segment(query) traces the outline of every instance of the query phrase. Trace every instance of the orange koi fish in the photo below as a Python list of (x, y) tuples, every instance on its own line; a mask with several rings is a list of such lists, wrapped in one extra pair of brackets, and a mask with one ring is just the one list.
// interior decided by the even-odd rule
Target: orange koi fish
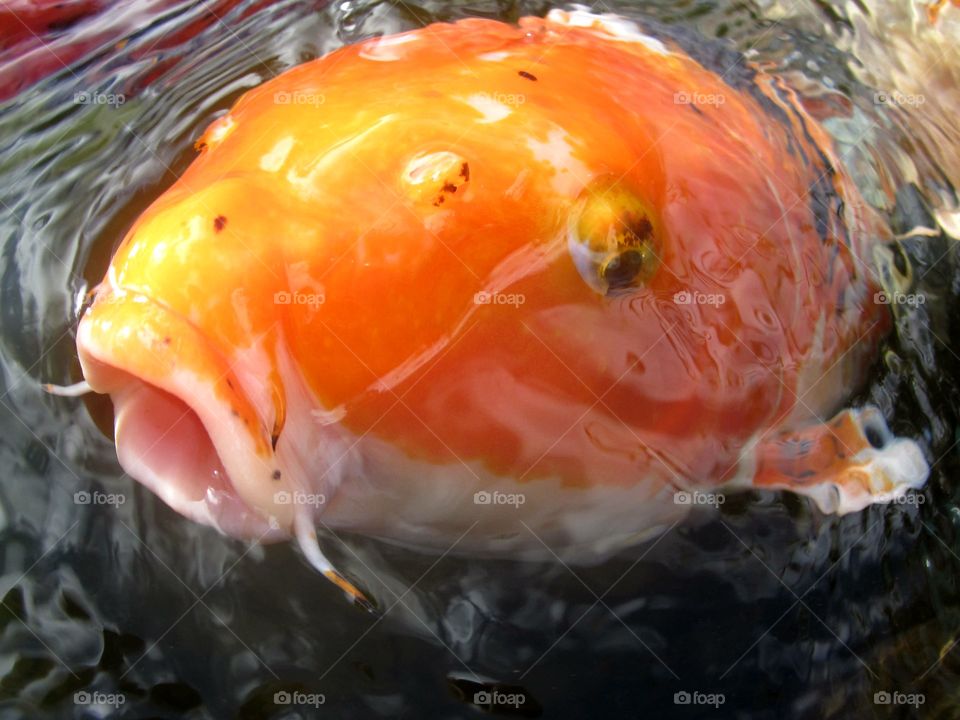
[(621, 17), (558, 10), (511, 25), (475, 18), (361, 42), (297, 67), (248, 92), (201, 136), (194, 164), (133, 224), (79, 325), (77, 343), (86, 386), (114, 401), (117, 454), (124, 469), (182, 514), (240, 537), (296, 536), (310, 561), (348, 592), (360, 595), (323, 556), (314, 531), (318, 523), (416, 546), (533, 556), (549, 551), (586, 558), (639, 541), (730, 487), (784, 489), (807, 495), (825, 512), (845, 513), (899, 497), (926, 482), (929, 466), (914, 441), (893, 437), (876, 408), (843, 409), (850, 393), (861, 385), (891, 322), (873, 268), (875, 251), (891, 234), (855, 190), (823, 130), (804, 112), (783, 82), (754, 68), (707, 69), (668, 39), (656, 39)]

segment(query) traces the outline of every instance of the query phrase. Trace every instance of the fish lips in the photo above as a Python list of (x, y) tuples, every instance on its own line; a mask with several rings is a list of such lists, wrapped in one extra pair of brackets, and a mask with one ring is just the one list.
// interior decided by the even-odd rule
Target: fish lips
[(283, 489), (268, 437), (264, 437), (255, 409), (232, 380), (229, 365), (188, 321), (144, 295), (120, 289), (102, 291), (80, 321), (76, 340), (84, 376), (93, 391), (110, 394), (115, 410), (115, 438), (120, 466), (180, 514), (236, 537), (270, 540), (288, 538), (293, 526), (292, 508), (276, 501)]

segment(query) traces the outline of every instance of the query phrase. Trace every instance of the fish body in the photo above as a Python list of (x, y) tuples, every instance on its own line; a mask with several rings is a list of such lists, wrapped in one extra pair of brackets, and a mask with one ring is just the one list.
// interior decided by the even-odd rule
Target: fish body
[(874, 274), (874, 249), (890, 238), (885, 224), (860, 197), (822, 131), (780, 80), (757, 69), (704, 67), (668, 40), (653, 38), (622, 18), (553, 10), (546, 18), (522, 18), (516, 26), (476, 18), (361, 42), (295, 68), (248, 92), (201, 136), (194, 164), (132, 225), (77, 329), (79, 355), (88, 385), (114, 399), (118, 456), (125, 470), (187, 516), (242, 537), (297, 535), (315, 558), (315, 523), (419, 546), (534, 555), (561, 552), (585, 558), (633, 542), (681, 518), (692, 505), (731, 487), (786, 488), (809, 495), (826, 511), (846, 512), (898, 496), (925, 481), (928, 466), (914, 442), (892, 437), (875, 409), (843, 410), (843, 403), (863, 379), (891, 322)]

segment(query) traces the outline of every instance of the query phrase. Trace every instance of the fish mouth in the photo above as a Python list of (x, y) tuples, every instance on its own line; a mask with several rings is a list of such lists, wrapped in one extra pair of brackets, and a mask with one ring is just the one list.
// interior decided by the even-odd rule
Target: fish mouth
[(274, 491), (275, 482), (262, 483), (272, 476), (271, 458), (236, 409), (243, 397), (224, 398), (216, 389), (229, 374), (229, 368), (185, 319), (139, 294), (109, 291), (86, 312), (78, 327), (77, 344), (84, 376), (93, 391), (109, 394), (114, 406), (116, 451), (121, 467), (181, 515), (235, 537), (267, 540), (287, 538), (293, 522), (263, 489)]
[(111, 394), (115, 407), (115, 435), (119, 462), (126, 472), (152, 491), (174, 510), (195, 521), (212, 526), (229, 535), (243, 537), (257, 536), (271, 532), (269, 523), (240, 498), (205, 426), (194, 409), (179, 397), (148, 383), (134, 379)]

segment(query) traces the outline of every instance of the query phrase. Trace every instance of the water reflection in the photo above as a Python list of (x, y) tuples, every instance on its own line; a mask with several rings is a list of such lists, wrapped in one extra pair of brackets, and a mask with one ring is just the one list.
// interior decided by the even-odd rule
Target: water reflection
[[(99, 14), (58, 35), (57, 48), (84, 39), (68, 70), (54, 64), (18, 78), (0, 116), (0, 238), (0, 359), (2, 576), (0, 705), (5, 717), (296, 717), (472, 717), (477, 693), (524, 696), (493, 708), (502, 715), (576, 717), (649, 710), (658, 717), (689, 717), (691, 708), (674, 704), (674, 693), (724, 693), (726, 717), (895, 717), (873, 700), (876, 692), (925, 693), (924, 717), (956, 717), (960, 613), (960, 527), (955, 453), (958, 349), (956, 251), (939, 226), (956, 232), (957, 147), (955, 50), (914, 18), (902, 17), (879, 33), (888, 9), (868, 13), (849, 4), (806, 12), (776, 4), (661, 2), (617, 6), (625, 13), (653, 18), (709, 65), (729, 61), (731, 53), (693, 40), (699, 32), (783, 70), (838, 139), (847, 164), (869, 199), (888, 211), (902, 243), (883, 263), (892, 279), (927, 296), (925, 305), (894, 307), (898, 335), (885, 346), (871, 386), (861, 395), (890, 416), (895, 433), (920, 437), (937, 463), (922, 504), (880, 507), (840, 519), (819, 517), (797, 498), (752, 494), (729, 498), (717, 516), (704, 511), (635, 551), (594, 568), (421, 555), (359, 537), (326, 538), (335, 562), (370, 589), (385, 613), (377, 620), (351, 608), (287, 546), (250, 547), (183, 520), (121, 474), (110, 442), (94, 421), (109, 426), (108, 409), (44, 396), (36, 380), (69, 382), (76, 370), (71, 332), (88, 287), (101, 277), (115, 243), (137, 216), (193, 159), (192, 139), (245, 90), (302, 61), (374, 33), (410, 29), (427, 20), (477, 15), (510, 19), (548, 9), (539, 3), (311, 4), (247, 2), (221, 5), (154, 3), (118, 16)], [(875, 92), (931, 96), (921, 105), (876, 104)], [(274, 698), (281, 692), (313, 699), (316, 705), (278, 706)], [(75, 694), (85, 692), (104, 706), (77, 705)], [(105, 96), (105, 102), (76, 102), (76, 93)], [(939, 57), (934, 72), (920, 74), (916, 67)]]

